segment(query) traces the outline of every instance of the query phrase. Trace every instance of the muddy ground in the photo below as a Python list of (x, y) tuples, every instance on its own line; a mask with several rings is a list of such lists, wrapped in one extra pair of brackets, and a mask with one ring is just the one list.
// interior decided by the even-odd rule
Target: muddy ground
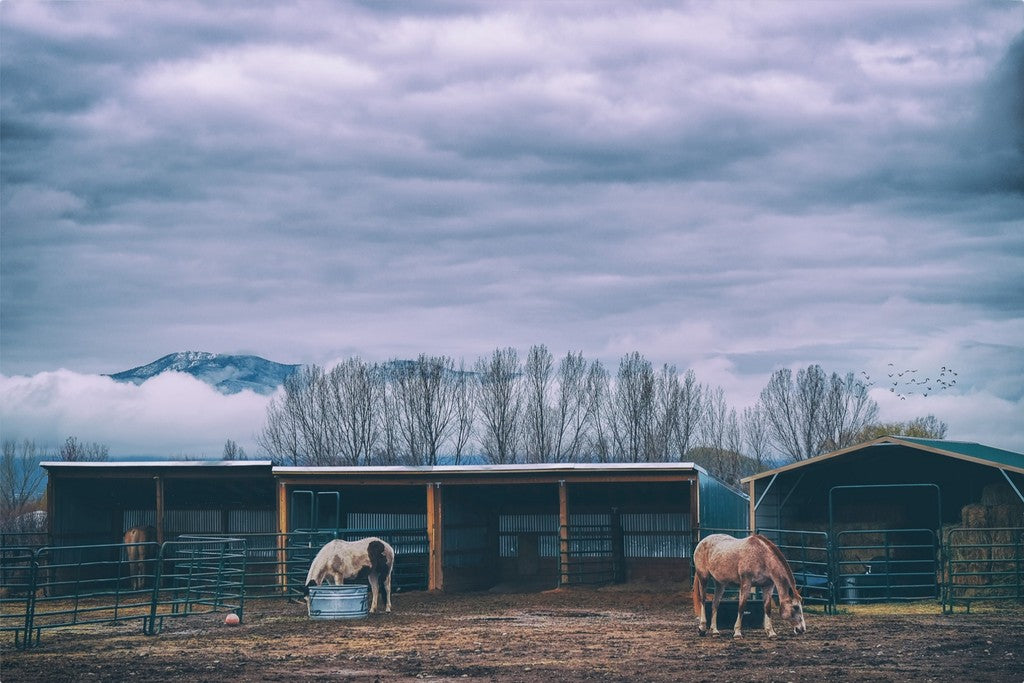
[(687, 594), (679, 590), (609, 589), (563, 589), (540, 593), (480, 593), (451, 595), (418, 591), (394, 596), (394, 612), (351, 621), (310, 621), (303, 604), (249, 600), (242, 626), (224, 626), (223, 615), (200, 615), (168, 620), (160, 636), (141, 636), (138, 623), (44, 631), (41, 646), (28, 651), (15, 651), (9, 638), (1, 643), (0, 678), (5, 683), (49, 681), (306, 681), (317, 680), (402, 682), (415, 680), (566, 681), (1000, 681), (1024, 682), (1024, 609), (942, 616), (936, 604), (914, 610), (894, 605), (889, 615), (852, 608), (837, 615), (809, 612), (807, 633), (795, 637), (776, 620), (779, 638), (768, 640), (761, 629), (748, 628), (742, 640), (734, 640), (726, 623), (721, 637), (698, 637)]

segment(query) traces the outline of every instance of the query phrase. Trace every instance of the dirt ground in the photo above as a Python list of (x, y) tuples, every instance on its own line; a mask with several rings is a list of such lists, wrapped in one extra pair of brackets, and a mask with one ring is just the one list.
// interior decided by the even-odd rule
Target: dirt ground
[(806, 634), (795, 636), (776, 619), (779, 637), (769, 640), (760, 628), (746, 628), (743, 640), (734, 640), (726, 623), (721, 637), (698, 637), (687, 592), (635, 587), (607, 589), (562, 589), (540, 593), (398, 593), (394, 598), (394, 612), (349, 621), (310, 621), (304, 604), (248, 600), (242, 626), (224, 626), (223, 615), (212, 614), (167, 620), (160, 636), (141, 636), (139, 623), (44, 631), (41, 646), (27, 651), (15, 651), (9, 639), (0, 643), (0, 679), (5, 683), (51, 681), (308, 681), (312, 680), (400, 682), (418, 680), (462, 681), (469, 680), (543, 682), (577, 681), (1004, 681), (1024, 682), (1024, 608), (942, 616), (938, 606), (850, 608), (835, 616), (809, 611)]

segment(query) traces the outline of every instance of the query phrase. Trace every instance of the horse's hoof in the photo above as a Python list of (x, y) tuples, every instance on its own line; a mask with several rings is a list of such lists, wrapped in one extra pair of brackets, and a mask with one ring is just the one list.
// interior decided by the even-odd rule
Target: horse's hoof
[(734, 638), (742, 638), (743, 636), (742, 632), (738, 631), (737, 631), (735, 632), (734, 633)]

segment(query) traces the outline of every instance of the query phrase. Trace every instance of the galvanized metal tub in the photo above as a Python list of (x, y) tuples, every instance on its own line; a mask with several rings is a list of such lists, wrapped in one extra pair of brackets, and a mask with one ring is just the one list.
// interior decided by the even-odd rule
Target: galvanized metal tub
[(366, 617), (369, 610), (369, 594), (368, 585), (353, 584), (351, 585), (323, 585), (310, 587), (308, 612), (311, 619), (356, 619)]

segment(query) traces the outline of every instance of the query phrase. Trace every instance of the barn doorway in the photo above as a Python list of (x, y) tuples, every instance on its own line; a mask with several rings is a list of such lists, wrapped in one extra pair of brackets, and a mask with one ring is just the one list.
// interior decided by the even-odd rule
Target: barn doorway
[(839, 602), (850, 604), (907, 600), (937, 599), (939, 595), (939, 538), (942, 506), (940, 488), (935, 484), (918, 483), (914, 484), (875, 484), (834, 486), (829, 491), (829, 533), (835, 545), (834, 574)]

